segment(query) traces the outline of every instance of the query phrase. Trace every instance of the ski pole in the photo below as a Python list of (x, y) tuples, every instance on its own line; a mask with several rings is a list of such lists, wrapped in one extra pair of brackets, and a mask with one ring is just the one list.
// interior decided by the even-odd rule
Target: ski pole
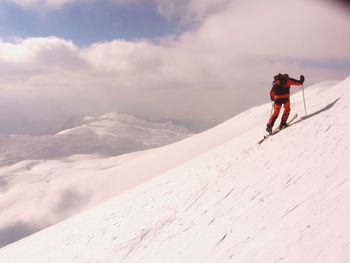
[(307, 116), (307, 112), (305, 98), (304, 87), (302, 84), (302, 88), (303, 100), (304, 104), (305, 116)]

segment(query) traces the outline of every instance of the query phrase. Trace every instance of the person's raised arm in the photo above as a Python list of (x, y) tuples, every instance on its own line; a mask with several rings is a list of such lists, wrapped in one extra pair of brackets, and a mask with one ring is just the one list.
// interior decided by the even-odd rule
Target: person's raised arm
[(305, 78), (302, 74), (300, 77), (300, 80), (298, 80), (291, 78), (288, 79), (287, 84), (289, 86), (299, 86), (303, 85), (303, 84), (305, 80)]

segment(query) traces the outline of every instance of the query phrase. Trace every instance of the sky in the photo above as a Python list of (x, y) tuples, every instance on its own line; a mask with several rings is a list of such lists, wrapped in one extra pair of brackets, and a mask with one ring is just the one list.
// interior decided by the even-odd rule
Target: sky
[(272, 79), (275, 74), (282, 72), (297, 78), (302, 74), (306, 77), (305, 87), (318, 82), (330, 80), (342, 80), (350, 75), (350, 11), (342, 1), (311, 0), (263, 0), (259, 1), (247, 0), (187, 0), (4, 0), (0, 4), (0, 133), (15, 133), (36, 134), (56, 131), (73, 119), (85, 115), (99, 115), (114, 111), (127, 112), (152, 120), (171, 120), (196, 131), (210, 127), (232, 117), (245, 109), (267, 102)]
[(146, 2), (138, 4), (131, 4), (117, 5), (111, 1), (99, 1), (73, 2), (61, 7), (55, 7), (48, 1), (46, 8), (40, 8), (39, 3), (30, 5), (24, 1), (16, 3), (11, 1), (1, 3), (2, 14), (1, 19), (1, 29), (2, 37), (10, 41), (14, 38), (42, 37), (55, 36), (68, 40), (72, 40), (77, 46), (87, 46), (94, 42), (105, 41), (111, 41), (115, 39), (126, 39), (130, 40), (142, 38), (149, 38), (160, 37), (164, 35), (173, 33), (177, 23), (171, 19), (164, 19), (150, 3)]

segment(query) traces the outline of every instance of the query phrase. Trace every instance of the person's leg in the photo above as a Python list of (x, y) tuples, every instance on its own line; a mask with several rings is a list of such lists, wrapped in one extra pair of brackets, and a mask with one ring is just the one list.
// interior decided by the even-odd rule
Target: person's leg
[(282, 116), (282, 121), (287, 122), (291, 109), (290, 106), (290, 101), (289, 101), (285, 103), (284, 106), (284, 112)]
[(281, 106), (281, 104), (277, 104), (275, 103), (273, 107), (274, 107), (274, 109), (273, 113), (270, 118), (267, 124), (268, 129), (269, 128), (272, 128), (276, 120), (277, 119), (281, 109), (282, 104)]
[(291, 108), (290, 110), (290, 101), (289, 101), (284, 104), (284, 112), (282, 116), (281, 122), (279, 128), (281, 129), (287, 126), (287, 122), (290, 112)]

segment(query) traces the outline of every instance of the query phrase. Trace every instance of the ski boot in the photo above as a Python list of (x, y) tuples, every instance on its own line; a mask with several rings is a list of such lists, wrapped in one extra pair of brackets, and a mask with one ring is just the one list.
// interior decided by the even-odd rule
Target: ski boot
[(287, 121), (282, 120), (280, 124), (279, 129), (281, 130), (289, 125), (285, 122)]
[(267, 125), (266, 131), (270, 134), (272, 134), (272, 125)]

